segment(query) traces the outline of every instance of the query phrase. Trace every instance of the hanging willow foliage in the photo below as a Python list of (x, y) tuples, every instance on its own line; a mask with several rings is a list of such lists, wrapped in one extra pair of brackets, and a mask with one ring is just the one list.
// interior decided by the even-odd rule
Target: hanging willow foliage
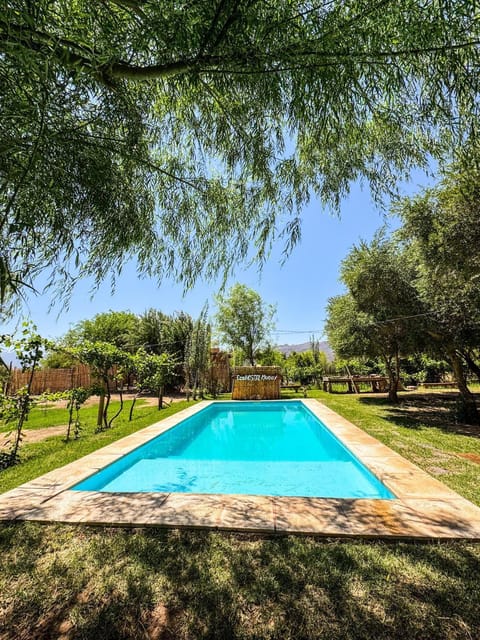
[(364, 0), (333, 0), (317, 3), (283, 0), (270, 3), (233, 0), (198, 0), (188, 3), (151, 0), (78, 0), (67, 2), (2, 0), (0, 16), (0, 292), (4, 312), (44, 270), (66, 296), (79, 276), (90, 276), (100, 283), (109, 273), (114, 278), (128, 259), (136, 258), (139, 273), (157, 277), (174, 276), (187, 288), (199, 277), (225, 276), (248, 256), (263, 262), (273, 241), (282, 234), (287, 254), (300, 236), (302, 207), (314, 193), (326, 205), (337, 206), (353, 180), (364, 179), (379, 198), (415, 165), (425, 165), (429, 156), (440, 158), (466, 137), (477, 137), (480, 27), (472, 1)]

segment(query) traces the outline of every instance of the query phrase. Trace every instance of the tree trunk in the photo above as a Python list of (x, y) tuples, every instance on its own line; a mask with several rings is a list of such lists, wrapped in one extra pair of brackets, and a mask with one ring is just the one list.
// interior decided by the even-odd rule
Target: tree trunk
[(480, 425), (480, 419), (474, 397), (468, 387), (461, 360), (455, 349), (449, 349), (447, 353), (452, 365), (454, 375), (460, 394), (462, 406), (462, 413), (461, 420), (468, 424)]
[(138, 397), (138, 394), (136, 394), (133, 399), (129, 414), (129, 421), (132, 421), (133, 417), (133, 412), (136, 401)]
[(470, 353), (468, 352), (462, 352), (462, 356), (463, 356), (470, 371), (476, 375), (479, 381), (480, 381), (480, 368), (472, 357)]
[(102, 427), (103, 421), (104, 406), (105, 400), (105, 392), (103, 388), (102, 392), (99, 397), (99, 403), (97, 415), (97, 428)]
[(103, 412), (103, 428), (108, 429), (108, 410), (111, 398), (111, 394), (110, 387), (108, 379), (106, 381), (106, 400)]
[(74, 376), (74, 371), (75, 370), (71, 369), (70, 391), (71, 391), (70, 401), (69, 414), (69, 419), (66, 436), (66, 441), (67, 443), (70, 439), (71, 427), (73, 420), (73, 412), (74, 408), (73, 403)]
[(158, 390), (158, 410), (161, 410), (163, 406), (163, 386), (161, 386)]
[(119, 410), (117, 412), (110, 420), (108, 423), (108, 428), (111, 428), (113, 422), (120, 414), (123, 410), (123, 389), (121, 385), (118, 389), (120, 404)]
[(399, 400), (398, 395), (398, 381), (397, 377), (396, 372), (392, 366), (391, 359), (387, 357), (384, 357), (387, 372), (389, 379), (389, 385), (388, 398), (389, 402), (393, 403), (398, 404)]

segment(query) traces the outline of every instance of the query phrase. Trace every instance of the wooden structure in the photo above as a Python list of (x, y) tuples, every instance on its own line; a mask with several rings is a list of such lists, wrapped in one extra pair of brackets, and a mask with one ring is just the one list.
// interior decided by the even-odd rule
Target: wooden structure
[(444, 382), (426, 382), (420, 383), (419, 387), (420, 386), (424, 388), (440, 388), (445, 387), (449, 388), (454, 387), (456, 388), (458, 386), (456, 382), (454, 381), (446, 381)]
[(270, 366), (259, 367), (245, 366), (240, 367), (234, 367), (232, 375), (232, 400), (268, 400), (280, 398), (280, 386), (282, 378), (280, 367)]
[(388, 377), (382, 376), (336, 376), (332, 377), (323, 377), (323, 390), (332, 393), (332, 384), (347, 384), (347, 393), (360, 393), (360, 384), (369, 384), (372, 392), (383, 392), (388, 390), (389, 384)]
[(292, 383), (288, 384), (283, 384), (281, 385), (281, 389), (289, 390), (293, 390), (297, 393), (302, 387), (303, 386), (299, 383)]
[(222, 351), (217, 347), (210, 350), (210, 383), (212, 387), (215, 386), (219, 392), (229, 392), (231, 389), (231, 378), (230, 355), (228, 352)]

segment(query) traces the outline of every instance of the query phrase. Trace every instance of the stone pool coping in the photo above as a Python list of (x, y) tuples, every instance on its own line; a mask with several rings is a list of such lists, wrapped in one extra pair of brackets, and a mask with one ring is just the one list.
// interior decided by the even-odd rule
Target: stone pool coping
[(431, 539), (464, 539), (480, 541), (480, 509), (315, 399), (300, 399), (397, 497), (392, 500), (370, 499), (344, 499), (172, 493), (106, 493), (90, 491), (70, 491), (71, 487), (86, 477), (211, 404), (206, 401), (193, 406), (8, 492), (0, 495), (0, 520), (74, 523), (90, 525), (140, 527), (203, 528), (267, 534), (288, 534), (293, 533), (335, 537)]

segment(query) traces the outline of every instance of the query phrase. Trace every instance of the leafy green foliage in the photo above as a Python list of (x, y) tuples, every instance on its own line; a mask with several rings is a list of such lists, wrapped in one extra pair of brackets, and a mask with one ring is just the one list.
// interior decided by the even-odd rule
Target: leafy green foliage
[(131, 350), (134, 338), (139, 322), (138, 316), (128, 311), (109, 311), (95, 315), (92, 319), (86, 319), (79, 322), (65, 335), (63, 342), (65, 345), (74, 346), (82, 343), (86, 341), (91, 342), (102, 342), (111, 344), (120, 349), (127, 351)]
[(35, 371), (38, 367), (44, 351), (50, 344), (38, 334), (35, 325), (24, 321), (20, 337), (5, 335), (1, 336), (1, 342), (5, 347), (14, 349), (23, 371), (29, 371), (29, 376), (27, 384), (18, 390), (13, 396), (9, 397), (2, 392), (0, 403), (0, 419), (7, 423), (16, 422), (13, 434), (13, 440), (8, 442), (9, 450), (0, 452), (0, 470), (16, 464), (20, 461), (19, 450), (23, 438), (22, 433), (23, 427), (33, 404), (31, 393), (31, 388)]
[(265, 304), (258, 293), (244, 285), (238, 284), (233, 285), (226, 295), (218, 295), (216, 299), (218, 310), (216, 316), (216, 328), (220, 337), (225, 343), (234, 348), (242, 351), (246, 359), (251, 365), (255, 364), (256, 352), (268, 343), (269, 334), (273, 327), (273, 318), (276, 310), (273, 305)]
[(480, 419), (474, 399), (468, 388), (465, 372), (465, 364), (478, 376), (480, 372), (479, 354), (480, 336), (480, 275), (479, 188), (480, 170), (478, 164), (478, 149), (470, 143), (463, 151), (458, 160), (445, 173), (438, 187), (427, 191), (415, 198), (401, 200), (396, 209), (404, 223), (398, 237), (407, 247), (416, 265), (415, 287), (428, 312), (429, 334), (437, 346), (437, 352), (447, 357), (451, 363), (462, 397), (463, 408), (459, 413), (463, 421), (467, 416), (470, 423), (478, 423)]
[(328, 366), (326, 355), (322, 352), (317, 352), (313, 350), (309, 350), (301, 353), (292, 353), (286, 358), (285, 365), (285, 369), (288, 379), (296, 381), (304, 385), (313, 385), (319, 389), (322, 377), (327, 372)]
[[(264, 366), (278, 366), (283, 368), (285, 364), (285, 358), (284, 354), (277, 350), (269, 344), (263, 349), (257, 351), (256, 356), (256, 360), (259, 365)], [(237, 364), (241, 365), (244, 358), (243, 356)]]
[(81, 387), (77, 387), (71, 389), (68, 393), (68, 401), (67, 408), (69, 411), (69, 418), (66, 436), (66, 441), (70, 441), (71, 431), (73, 425), (73, 436), (75, 440), (79, 437), (81, 429), (79, 414), (81, 407), (92, 394), (92, 390)]
[(177, 361), (176, 378), (181, 384), (184, 379), (184, 364), (188, 345), (193, 328), (193, 320), (190, 315), (184, 312), (179, 312), (169, 315), (155, 309), (151, 308), (140, 316), (137, 330), (134, 340), (137, 349), (142, 347), (147, 352), (159, 355), (165, 353), (169, 354)]
[[(121, 396), (121, 403), (119, 411), (110, 419), (108, 417), (108, 409), (111, 397), (111, 380), (115, 377), (117, 381), (122, 385), (126, 373), (131, 367), (131, 355), (110, 343), (101, 341), (91, 342), (86, 340), (76, 347), (72, 347), (71, 352), (79, 361), (90, 366), (94, 374), (97, 378), (101, 388), (101, 397), (106, 396), (106, 402), (104, 406), (101, 405), (99, 411), (99, 428), (109, 429), (112, 425), (114, 419), (118, 417), (123, 408), (123, 401)], [(121, 393), (121, 386), (119, 388)]]
[(394, 243), (379, 232), (370, 244), (363, 243), (353, 248), (342, 264), (341, 277), (349, 292), (330, 301), (328, 311), (327, 334), (332, 345), (340, 357), (360, 356), (373, 358), (382, 357), (390, 380), (389, 396), (392, 401), (398, 401), (397, 392), (400, 379), (400, 355), (407, 355), (414, 352), (420, 344), (425, 345), (425, 335), (422, 319), (425, 309), (414, 285), (415, 267)]
[[(133, 374), (139, 392), (148, 391), (156, 393), (159, 399), (158, 408), (162, 409), (162, 396), (165, 385), (171, 382), (175, 376), (175, 370), (178, 363), (176, 359), (168, 353), (158, 354), (147, 353), (146, 349), (139, 349), (135, 355), (130, 358), (129, 365), (129, 371)], [(133, 402), (130, 412), (129, 420), (132, 420), (134, 406)]]
[(430, 313), (432, 326), (459, 349), (474, 348), (480, 344), (480, 234), (478, 222), (480, 214), (480, 170), (474, 161), (475, 156), (453, 164), (446, 173), (437, 188), (428, 190), (415, 198), (401, 200), (396, 208), (404, 223), (399, 235), (407, 245), (418, 265), (416, 286)]
[(109, 272), (114, 278), (128, 258), (136, 257), (139, 273), (160, 277), (172, 275), (189, 287), (199, 276), (226, 275), (255, 248), (257, 261), (265, 258), (271, 242), (282, 233), (288, 251), (300, 236), (299, 211), (314, 193), (326, 204), (337, 205), (353, 180), (366, 179), (376, 196), (393, 188), (397, 176), (405, 176), (413, 165), (425, 164), (430, 154), (439, 158), (468, 133), (476, 135), (479, 107), (479, 27), (474, 3), (468, 0), (447, 3), (410, 0), (395, 3), (372, 0), (340, 0), (308, 6), (299, 1), (260, 2), (198, 1), (186, 9), (182, 4), (112, 0), (65, 2), (7, 0), (0, 16), (0, 92), (3, 100), (0, 127), (0, 296), (3, 313), (34, 280), (34, 276), (45, 269), (67, 295), (77, 277), (88, 275), (102, 282)]

